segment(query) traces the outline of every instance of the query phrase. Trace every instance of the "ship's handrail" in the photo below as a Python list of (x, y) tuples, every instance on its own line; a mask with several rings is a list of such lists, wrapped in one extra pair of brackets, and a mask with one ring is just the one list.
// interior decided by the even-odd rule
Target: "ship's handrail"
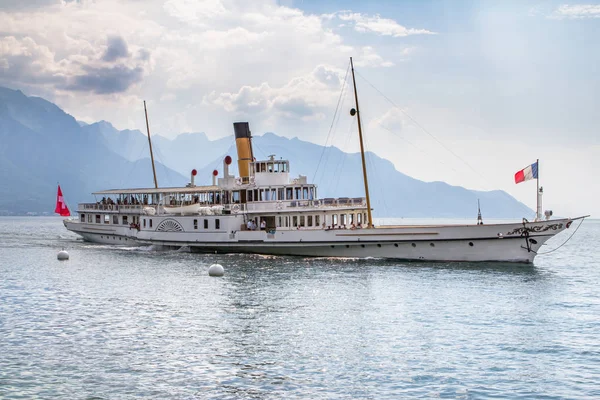
[(312, 200), (302, 200), (288, 201), (283, 201), (284, 205), (287, 202), (287, 207), (339, 207), (358, 206), (362, 206), (366, 205), (366, 198), (355, 198), (341, 197), (339, 198), (327, 198)]
[(78, 203), (78, 212), (95, 211), (121, 212), (141, 211), (145, 207), (150, 207), (152, 206), (145, 205), (139, 204), (141, 205), (108, 204), (96, 203)]
[[(332, 208), (365, 206), (366, 202), (365, 198), (355, 198), (342, 197), (338, 198), (327, 198), (311, 200), (280, 200), (251, 202), (246, 204), (242, 203), (237, 203), (222, 205), (209, 205), (203, 206), (203, 208), (222, 207), (220, 212), (233, 214), (242, 213), (250, 211), (289, 210), (308, 208)], [(152, 208), (156, 210), (157, 216), (164, 213), (162, 206), (138, 204), (113, 204), (91, 203), (80, 203), (78, 206), (78, 212), (88, 212), (99, 211), (113, 213), (146, 213), (145, 209)]]
[(362, 207), (366, 206), (366, 198), (345, 198), (328, 198), (312, 200), (292, 200), (262, 201), (247, 203), (247, 210), (255, 212), (258, 211), (286, 211), (300, 210), (308, 208), (341, 208)]

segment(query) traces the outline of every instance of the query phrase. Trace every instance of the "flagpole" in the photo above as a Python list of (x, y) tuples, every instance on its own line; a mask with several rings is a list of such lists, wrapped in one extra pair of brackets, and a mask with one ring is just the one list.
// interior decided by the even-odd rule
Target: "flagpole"
[[(367, 175), (366, 164), (364, 150), (360, 116), (355, 78), (352, 57), (350, 57), (350, 64), (352, 72), (356, 108), (356, 112), (358, 123), (359, 142), (360, 144), (361, 155), (363, 174), (363, 178), (364, 182), (367, 207), (367, 214), (368, 218), (367, 225), (368, 228), (373, 228), (369, 189)], [(353, 110), (351, 110), (351, 115), (354, 115)]]
[(154, 180), (155, 188), (158, 189), (158, 186), (156, 174), (154, 160), (151, 141), (149, 128), (148, 117), (145, 99), (143, 103), (144, 105), (145, 117), (146, 121), (149, 146), (152, 167)]
[(536, 177), (537, 182), (536, 201), (536, 220), (540, 220), (541, 219), (540, 210), (540, 206), (539, 202), (540, 198), (539, 191), (539, 175), (540, 171), (539, 164), (539, 159), (536, 160), (537, 170), (537, 179)]

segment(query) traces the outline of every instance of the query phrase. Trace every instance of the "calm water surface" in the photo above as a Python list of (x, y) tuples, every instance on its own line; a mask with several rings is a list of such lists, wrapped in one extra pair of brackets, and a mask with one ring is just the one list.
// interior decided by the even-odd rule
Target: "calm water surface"
[[(554, 253), (538, 257), (533, 266), (503, 264), (409, 263), (374, 260), (343, 260), (235, 255), (206, 255), (95, 245), (82, 242), (63, 228), (59, 218), (0, 218), (0, 398), (74, 398), (103, 399), (146, 398), (300, 398), (307, 399), (364, 398), (581, 398), (600, 398), (600, 221), (586, 221), (571, 241)], [(216, 262), (226, 267), (224, 278), (209, 278), (207, 268)], [(572, 229), (551, 240), (544, 251), (557, 247), (570, 235)], [(56, 261), (56, 253), (64, 247), (72, 258), (65, 262)]]

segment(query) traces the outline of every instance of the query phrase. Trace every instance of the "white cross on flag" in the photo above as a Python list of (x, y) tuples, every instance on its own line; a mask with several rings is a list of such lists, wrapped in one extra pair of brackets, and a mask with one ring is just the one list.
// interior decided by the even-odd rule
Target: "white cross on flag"
[(59, 184), (58, 187), (56, 205), (55, 212), (61, 216), (69, 216), (71, 215), (69, 210), (65, 202), (64, 203), (63, 195)]

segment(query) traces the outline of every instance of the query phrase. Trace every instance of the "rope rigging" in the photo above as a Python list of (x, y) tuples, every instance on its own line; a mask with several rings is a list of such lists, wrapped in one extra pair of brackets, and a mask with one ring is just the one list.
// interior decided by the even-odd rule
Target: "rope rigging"
[[(390, 133), (394, 135), (403, 141), (407, 143), (412, 146), (422, 154), (427, 156), (427, 152), (407, 139), (397, 134), (376, 120), (376, 122), (378, 126)], [(458, 173), (458, 171), (451, 166), (447, 164), (440, 159), (436, 157), (436, 161), (446, 168), (450, 169), (455, 172)]]
[[(479, 171), (473, 167), (465, 160), (453, 151), (434, 135), (419, 123), (410, 115), (376, 87), (357, 71), (356, 74), (361, 78), (395, 108), (399, 110), (404, 115), (418, 128), (423, 132), (429, 136), (444, 149), (460, 161), (481, 179), (485, 184), (488, 190), (496, 188), (489, 182), (491, 181)], [(448, 165), (438, 158), (435, 159), (446, 168), (448, 168), (457, 173), (456, 169)], [(508, 193), (503, 190), (498, 191), (500, 195), (507, 199), (513, 199)], [(383, 126), (378, 121), (378, 125), (392, 134), (390, 130)], [(425, 154), (427, 153), (412, 144), (414, 146)], [(411, 144), (407, 139), (400, 138)], [(395, 135), (399, 137), (401, 136)]]
[[(342, 100), (347, 84), (347, 80), (350, 68), (350, 62), (348, 64), (346, 72), (338, 100), (334, 114), (325, 143), (315, 170), (312, 181), (315, 182), (317, 181), (315, 179), (321, 163), (325, 152), (327, 149), (327, 143), (328, 143), (334, 127), (339, 121), (339, 117), (341, 114), (337, 115), (340, 108), (340, 104)], [(337, 121), (335, 120), (337, 116)]]
[[(338, 178), (342, 172), (348, 153), (344, 151), (341, 151), (342, 155), (341, 156), (341, 162), (336, 166), (335, 171), (333, 177)], [(349, 127), (348, 133), (346, 137), (346, 141), (344, 144), (344, 148), (347, 148), (349, 142), (351, 137), (352, 137), (351, 133), (354, 127), (354, 122)], [(335, 179), (335, 185), (332, 192), (336, 194), (341, 179)]]
[(355, 73), (360, 77), (370, 86), (395, 108), (399, 110), (403, 114), (416, 126), (434, 140), (443, 148), (468, 167), (472, 171), (480, 177), (485, 182), (488, 187), (492, 187), (489, 182), (489, 180), (462, 158), (453, 151), (434, 135), (430, 132), (424, 127), (420, 124), (411, 116), (404, 110), (400, 107), (392, 100), (378, 89), (374, 85), (358, 72)]
[(582, 218), (578, 226), (577, 227), (565, 242), (564, 241), (561, 245), (554, 249), (546, 252), (540, 253), (535, 253), (538, 255), (543, 255), (551, 253), (559, 249), (567, 243), (574, 235), (581, 226), (585, 218)]
[[(385, 199), (389, 197), (386, 194), (386, 190), (387, 186), (385, 181), (382, 179), (383, 175), (379, 173), (379, 172), (373, 159), (374, 153), (370, 152), (366, 152), (365, 157), (370, 170), (374, 173), (369, 175), (378, 183), (377, 188), (378, 186), (380, 196), (381, 197), (377, 199), (383, 203), (384, 215), (389, 215), (390, 208), (388, 206)], [(369, 135), (364, 135), (365, 144), (365, 148), (372, 148), (369, 139)]]

